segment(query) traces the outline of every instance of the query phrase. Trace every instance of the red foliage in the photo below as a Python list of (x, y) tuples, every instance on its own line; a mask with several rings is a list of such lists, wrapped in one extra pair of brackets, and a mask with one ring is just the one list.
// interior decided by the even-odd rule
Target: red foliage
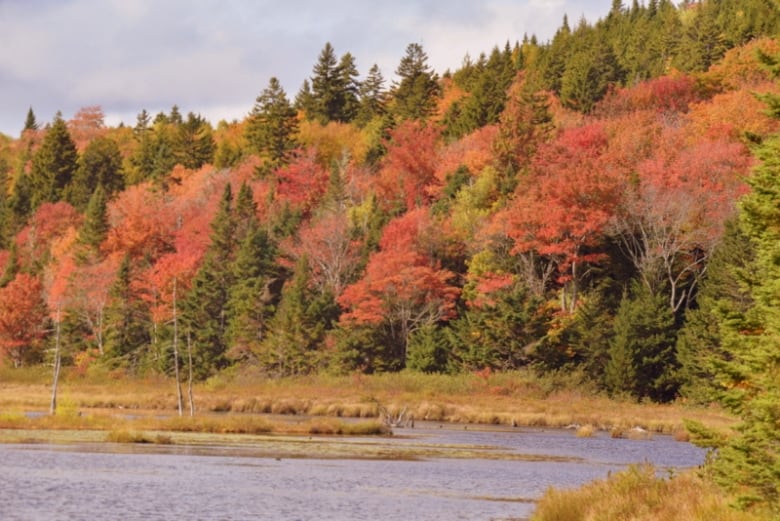
[(436, 177), (438, 158), (437, 145), (440, 131), (432, 126), (425, 126), (422, 122), (407, 120), (390, 132), (390, 138), (386, 144), (387, 153), (382, 163), (376, 183), (376, 188), (380, 203), (387, 208), (396, 208), (401, 204), (407, 210), (426, 205), (432, 199), (431, 195), (437, 191), (439, 183)]
[(443, 186), (446, 182), (447, 176), (461, 166), (465, 166), (473, 176), (478, 174), (495, 160), (494, 145), (499, 132), (497, 125), (487, 125), (448, 145), (442, 152), (435, 174), (439, 184)]
[(71, 120), (67, 122), (69, 132), (79, 151), (83, 151), (92, 140), (105, 134), (106, 130), (104, 123), (104, 115), (101, 106), (90, 106), (79, 109)]
[(82, 218), (78, 211), (67, 203), (62, 201), (55, 203), (45, 203), (41, 205), (30, 219), (29, 224), (17, 234), (16, 241), (19, 253), (20, 266), (28, 267), (37, 262), (48, 252), (54, 240), (62, 236), (70, 229), (80, 226)]
[(13, 362), (16, 367), (22, 365), (32, 351), (36, 350), (45, 333), (44, 327), (47, 311), (42, 295), (42, 284), (38, 278), (25, 273), (21, 273), (4, 288), (0, 289), (0, 348)]
[(288, 203), (294, 208), (300, 210), (305, 214), (309, 213), (319, 202), (326, 191), (329, 177), (328, 171), (321, 166), (317, 160), (315, 149), (311, 148), (306, 152), (297, 157), (293, 162), (277, 171), (278, 184), (277, 191), (279, 201)]
[(645, 81), (633, 86), (618, 89), (602, 101), (596, 109), (596, 113), (603, 116), (614, 117), (623, 113), (645, 110), (650, 110), (658, 112), (686, 112), (691, 104), (700, 100), (696, 82), (693, 77), (682, 74), (673, 74)]
[(396, 219), (387, 225), (380, 241), (380, 250), (371, 255), (364, 277), (356, 283), (348, 287), (338, 299), (339, 304), (349, 311), (342, 316), (342, 321), (361, 323), (380, 323), (386, 321), (400, 323), (402, 330), (408, 332), (422, 323), (429, 323), (452, 318), (455, 313), (455, 302), (461, 290), (451, 284), (456, 274), (439, 267), (424, 250), (426, 241), (421, 240), (430, 232), (425, 225), (430, 223), (426, 209), (418, 209)]

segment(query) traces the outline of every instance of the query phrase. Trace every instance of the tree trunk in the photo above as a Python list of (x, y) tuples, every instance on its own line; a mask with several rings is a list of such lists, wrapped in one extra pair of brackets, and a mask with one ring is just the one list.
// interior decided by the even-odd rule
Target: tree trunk
[(183, 401), (182, 388), (180, 378), (179, 363), (178, 340), (177, 300), (177, 279), (174, 277), (173, 284), (173, 324), (174, 332), (173, 341), (174, 363), (175, 376), (177, 392), (177, 398), (178, 414), (181, 418), (183, 414)]
[(55, 322), (56, 322), (55, 344), (54, 361), (54, 367), (52, 389), (50, 408), (50, 414), (55, 416), (57, 407), (57, 397), (58, 383), (61, 365), (61, 323), (60, 316), (61, 314), (59, 306), (57, 309)]
[(190, 410), (190, 417), (194, 416), (195, 408), (194, 404), (193, 389), (193, 373), (192, 352), (191, 337), (189, 329), (187, 335), (187, 342), (188, 364), (188, 394)]

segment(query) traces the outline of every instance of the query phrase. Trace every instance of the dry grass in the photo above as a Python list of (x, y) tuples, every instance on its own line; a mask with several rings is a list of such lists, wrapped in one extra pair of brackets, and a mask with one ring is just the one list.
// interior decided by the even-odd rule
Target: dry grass
[(575, 490), (548, 490), (538, 504), (532, 521), (575, 521), (608, 520), (657, 521), (757, 521), (770, 519), (766, 516), (736, 511), (730, 508), (728, 498), (724, 498), (722, 492), (690, 472), (670, 479), (657, 478), (654, 467), (646, 465), (634, 467), (611, 476), (606, 480), (596, 481)]
[[(561, 428), (571, 424), (588, 425), (594, 429), (624, 433), (638, 426), (650, 433), (676, 434), (685, 433), (683, 419), (692, 419), (712, 427), (725, 428), (734, 420), (718, 409), (693, 409), (680, 404), (655, 404), (613, 400), (594, 392), (570, 376), (540, 378), (529, 372), (499, 373), (484, 375), (426, 375), (404, 372), (383, 375), (318, 376), (282, 379), (269, 379), (257, 374), (222, 375), (197, 385), (194, 391), (199, 416), (212, 412), (227, 412), (237, 416), (256, 414), (376, 419), (382, 406), (393, 414), (405, 409), (418, 421), (473, 423)], [(86, 377), (65, 373), (59, 390), (72, 411), (80, 411), (92, 419), (101, 411), (121, 416), (153, 410), (167, 416), (175, 414), (176, 404), (175, 387), (171, 379), (163, 377), (131, 378), (120, 374), (94, 374)], [(4, 368), (0, 372), (0, 424), (11, 425), (15, 420), (2, 417), (8, 411), (47, 411), (49, 396), (49, 374), (37, 368), (20, 371)], [(247, 430), (263, 428), (252, 425)], [(227, 428), (246, 428), (240, 425)]]

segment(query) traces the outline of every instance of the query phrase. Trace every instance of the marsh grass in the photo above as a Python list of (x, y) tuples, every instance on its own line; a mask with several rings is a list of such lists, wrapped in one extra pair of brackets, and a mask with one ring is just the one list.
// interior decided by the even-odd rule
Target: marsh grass
[[(693, 409), (680, 404), (654, 404), (610, 399), (589, 388), (576, 373), (540, 377), (529, 371), (449, 375), (427, 375), (410, 372), (370, 375), (357, 374), (342, 376), (324, 375), (279, 379), (271, 379), (256, 373), (236, 371), (216, 376), (195, 386), (194, 392), (198, 416), (219, 412), (235, 415), (267, 414), (355, 419), (379, 419), (381, 408), (393, 413), (406, 409), (418, 421), (424, 421), (559, 428), (572, 424), (590, 425), (597, 430), (623, 432), (634, 427), (641, 427), (651, 433), (670, 434), (684, 432), (683, 418), (692, 419), (713, 427), (728, 427), (734, 420), (718, 409)], [(129, 377), (120, 373), (98, 373), (85, 376), (65, 371), (59, 390), (68, 412), (61, 407), (59, 417), (82, 413), (91, 419), (103, 410), (118, 415), (156, 411), (168, 416), (174, 414), (176, 407), (175, 387), (171, 379), (163, 376)], [(18, 370), (3, 368), (0, 372), (0, 426), (23, 421), (13, 417), (3, 418), (4, 411), (46, 411), (49, 398), (49, 375), (32, 369)], [(232, 429), (253, 432), (265, 429), (261, 424), (246, 425), (246, 420), (223, 420), (227, 425), (218, 428), (212, 420), (203, 420), (202, 429)], [(80, 419), (70, 418), (55, 421), (79, 425)]]
[(633, 466), (622, 472), (611, 475), (608, 479), (593, 482), (574, 490), (549, 489), (538, 503), (531, 521), (575, 521), (598, 520), (666, 521), (757, 521), (767, 518), (760, 515), (735, 511), (729, 507), (729, 501), (720, 490), (691, 473), (687, 473), (667, 479), (658, 477), (654, 468), (650, 465)]

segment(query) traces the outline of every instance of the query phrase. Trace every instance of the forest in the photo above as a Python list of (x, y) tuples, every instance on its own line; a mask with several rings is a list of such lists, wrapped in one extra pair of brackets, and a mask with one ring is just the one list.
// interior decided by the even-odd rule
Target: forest
[(130, 375), (187, 373), (200, 381), (223, 371), (249, 369), (268, 378), (326, 373), (533, 371), (541, 373), (574, 372), (609, 395), (661, 402), (719, 403), (742, 419), (737, 436), (725, 442), (699, 425), (690, 427), (720, 451), (715, 478), (736, 488), (746, 503), (780, 501), (780, 408), (780, 11), (772, 0), (635, 1), (629, 7), (617, 0), (598, 22), (564, 20), (548, 43), (529, 35), (465, 60), (457, 71), (432, 71), (422, 44), (409, 43), (390, 82), (375, 65), (361, 76), (353, 55), (326, 43), (298, 92), (291, 97), (274, 77), (261, 89), (247, 118), (213, 125), (196, 113), (140, 111), (134, 126), (106, 127), (100, 106), (84, 107), (67, 121), (62, 114), (42, 125), (31, 107), (18, 137), (0, 136), (0, 350), (4, 364), (15, 367), (52, 363), (54, 354), (79, 374), (97, 367)]

